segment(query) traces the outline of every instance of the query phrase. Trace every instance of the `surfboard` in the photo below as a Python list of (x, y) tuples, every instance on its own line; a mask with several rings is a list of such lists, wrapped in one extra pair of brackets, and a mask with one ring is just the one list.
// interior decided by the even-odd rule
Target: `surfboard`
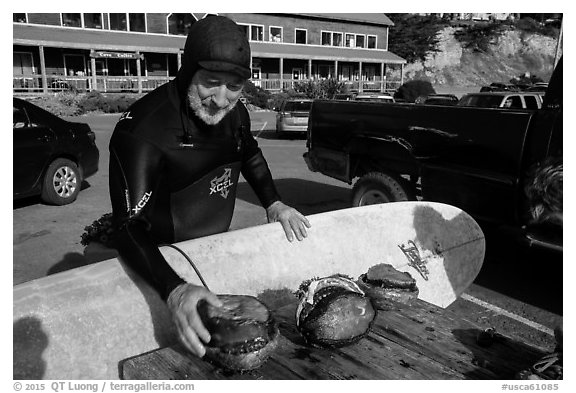
[[(308, 216), (312, 226), (305, 241), (288, 242), (280, 223), (273, 223), (229, 232), (175, 244), (194, 262), (210, 289), (216, 293), (257, 295), (267, 290), (282, 289), (296, 290), (303, 280), (340, 273), (356, 278), (376, 263), (390, 263), (399, 270), (408, 271), (416, 280), (423, 300), (445, 307), (456, 299), (472, 282), (481, 268), (485, 250), (484, 236), (476, 222), (464, 212), (452, 206), (427, 202), (399, 202), (334, 211)], [(109, 250), (102, 250), (110, 259), (13, 286), (13, 311), (14, 379), (117, 379), (121, 360), (176, 343), (177, 339), (169, 311), (154, 289)], [(173, 268), (187, 281), (200, 285), (200, 280), (187, 260), (177, 251), (169, 247), (161, 247), (161, 251)]]
[[(297, 289), (301, 282), (312, 277), (323, 277), (334, 274), (343, 274), (356, 279), (374, 265), (386, 262), (401, 271), (408, 272), (416, 280), (420, 299), (444, 308), (458, 298), (473, 281), (482, 267), (485, 251), (485, 239), (482, 230), (472, 217), (458, 208), (445, 204), (429, 202), (398, 202), (345, 209), (308, 216), (311, 226), (306, 240), (289, 243), (279, 223), (267, 224), (182, 242), (178, 246), (193, 262), (209, 288), (212, 292), (256, 295), (267, 289)], [(189, 261), (176, 250), (164, 247), (160, 250), (175, 271), (185, 280), (198, 285), (202, 283)]]

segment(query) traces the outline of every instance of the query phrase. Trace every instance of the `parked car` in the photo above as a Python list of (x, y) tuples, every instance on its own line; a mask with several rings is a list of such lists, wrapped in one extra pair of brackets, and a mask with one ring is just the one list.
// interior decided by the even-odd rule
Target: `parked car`
[(313, 100), (306, 98), (292, 98), (284, 101), (276, 117), (276, 130), (277, 134), (281, 134), (291, 132), (299, 132), (304, 133), (307, 131), (308, 119)]
[(76, 199), (81, 188), (82, 181), (97, 172), (99, 161), (99, 151), (95, 143), (95, 135), (88, 124), (66, 121), (27, 101), (13, 97), (13, 200), (35, 195), (40, 195), (42, 200), (47, 203), (57, 205), (63, 205), (71, 203)]
[(355, 95), (354, 93), (338, 93), (340, 94), (336, 94), (333, 99), (349, 101), (354, 99)]
[(547, 89), (547, 84), (535, 84), (530, 87), (529, 87), (524, 91), (529, 92), (536, 92), (542, 94), (540, 95), (544, 95)]
[(471, 107), (496, 108), (527, 109), (540, 109), (542, 106), (542, 95), (538, 93), (528, 92), (504, 92), (492, 92), (470, 93), (463, 96), (459, 101), (457, 105)]
[(391, 95), (385, 94), (359, 94), (355, 97), (355, 101), (382, 102), (387, 102), (391, 103), (396, 101), (394, 99)]
[(458, 97), (452, 94), (430, 94), (430, 95), (418, 97), (415, 102), (416, 104), (437, 105), (456, 105), (458, 102)]
[(488, 86), (482, 86), (480, 90), (480, 92), (486, 92), (505, 91), (518, 91), (520, 90), (518, 86), (512, 84), (508, 84), (495, 82), (493, 83), (492, 83)]

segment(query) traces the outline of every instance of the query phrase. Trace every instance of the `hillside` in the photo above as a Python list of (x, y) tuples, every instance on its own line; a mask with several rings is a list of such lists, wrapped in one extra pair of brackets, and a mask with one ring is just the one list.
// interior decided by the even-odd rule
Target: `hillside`
[(548, 81), (552, 73), (557, 44), (557, 39), (535, 34), (525, 35), (518, 31), (511, 30), (506, 32), (490, 45), (490, 49), (486, 52), (474, 52), (469, 49), (464, 49), (460, 43), (454, 36), (455, 27), (447, 27), (439, 33), (439, 51), (428, 55), (425, 61), (407, 64), (404, 68), (404, 80), (421, 79), (429, 80), (437, 90), (451, 90), (474, 91), (481, 86), (496, 82), (502, 82), (509, 83), (511, 78), (528, 72), (539, 77), (544, 81)]

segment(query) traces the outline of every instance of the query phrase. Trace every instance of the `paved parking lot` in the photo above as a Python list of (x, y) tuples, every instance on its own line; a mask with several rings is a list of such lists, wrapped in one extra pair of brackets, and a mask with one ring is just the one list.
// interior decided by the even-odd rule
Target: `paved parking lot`
[[(484, 327), (493, 326), (503, 332), (514, 332), (524, 339), (548, 348), (553, 346), (551, 331), (562, 319), (562, 282), (561, 260), (539, 260), (537, 254), (524, 252), (514, 245), (513, 235), (486, 226), (488, 254), (481, 274), (465, 295), (449, 308)], [(88, 122), (96, 134), (101, 156), (99, 173), (87, 180), (87, 186), (73, 204), (61, 207), (42, 205), (36, 197), (15, 203), (13, 213), (13, 285), (93, 262), (84, 257), (80, 237), (84, 227), (111, 209), (108, 194), (108, 162), (107, 145), (118, 115), (95, 115), (73, 119)], [(274, 134), (275, 114), (270, 112), (253, 112), (252, 117), (252, 129), (267, 159), (279, 190), (285, 201), (305, 214), (313, 214), (348, 207), (351, 186), (308, 170), (302, 158), (306, 149), (304, 137), (279, 138)], [(236, 208), (230, 229), (236, 229), (265, 223), (265, 214), (252, 190), (243, 181), (239, 186)]]

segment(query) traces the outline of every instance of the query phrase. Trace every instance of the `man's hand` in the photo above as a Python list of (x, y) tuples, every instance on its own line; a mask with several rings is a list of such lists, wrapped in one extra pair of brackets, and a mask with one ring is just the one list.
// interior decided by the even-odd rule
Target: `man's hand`
[(209, 332), (204, 326), (197, 311), (197, 303), (203, 298), (215, 307), (221, 307), (222, 304), (215, 294), (203, 287), (186, 283), (178, 286), (171, 292), (167, 300), (167, 304), (172, 314), (173, 320), (177, 328), (179, 338), (183, 345), (191, 352), (199, 357), (205, 356), (205, 349), (203, 343), (208, 343), (211, 338)]
[(287, 239), (291, 242), (294, 240), (294, 234), (299, 241), (303, 240), (307, 235), (306, 227), (310, 229), (311, 225), (307, 219), (307, 218), (295, 209), (286, 205), (279, 201), (276, 201), (266, 209), (268, 221), (269, 223), (274, 222), (280, 222), (285, 232)]

